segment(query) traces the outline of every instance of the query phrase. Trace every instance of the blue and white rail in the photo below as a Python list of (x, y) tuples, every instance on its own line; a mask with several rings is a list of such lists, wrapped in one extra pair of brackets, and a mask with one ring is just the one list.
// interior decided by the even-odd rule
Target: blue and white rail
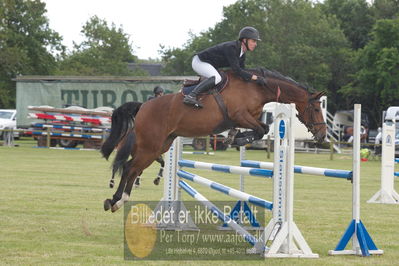
[(273, 174), (273, 171), (265, 169), (248, 168), (246, 167), (234, 166), (217, 164), (187, 160), (179, 160), (178, 164), (182, 167), (185, 167), (199, 169), (209, 170), (227, 173), (243, 175), (248, 175), (264, 177), (268, 178), (272, 178)]
[(63, 129), (79, 131), (87, 131), (98, 132), (109, 131), (111, 130), (107, 128), (103, 128), (85, 127), (76, 126), (62, 125), (55, 125), (49, 124), (37, 123), (33, 125), (33, 127), (38, 128), (46, 128)]
[(73, 133), (66, 133), (50, 132), (50, 133), (43, 131), (45, 132), (39, 131), (33, 131), (32, 134), (35, 135), (46, 135), (50, 134), (50, 136), (61, 137), (71, 137), (89, 139), (102, 139), (103, 137), (104, 136), (98, 135), (79, 134)]
[(177, 171), (178, 176), (185, 179), (204, 186), (208, 187), (212, 189), (223, 193), (230, 196), (253, 204), (264, 208), (269, 210), (273, 210), (273, 203), (260, 198), (256, 197), (244, 192), (226, 186), (216, 182), (210, 180), (195, 174), (190, 173), (182, 170)]
[[(346, 170), (333, 169), (321, 168), (296, 165), (294, 167), (294, 172), (297, 173), (313, 175), (324, 176), (340, 178), (352, 179), (353, 174), (352, 171)], [(274, 167), (274, 163), (270, 162), (263, 162), (248, 160), (245, 160), (241, 161), (241, 166), (246, 167), (258, 168), (263, 169), (273, 169)]]
[(251, 234), (242, 227), (235, 222), (230, 216), (226, 215), (217, 207), (201, 194), (196, 190), (190, 186), (185, 182), (183, 180), (179, 180), (179, 186), (184, 190), (191, 196), (202, 203), (205, 206), (216, 215), (222, 221), (237, 232), (249, 243), (253, 246), (258, 242), (258, 239)]

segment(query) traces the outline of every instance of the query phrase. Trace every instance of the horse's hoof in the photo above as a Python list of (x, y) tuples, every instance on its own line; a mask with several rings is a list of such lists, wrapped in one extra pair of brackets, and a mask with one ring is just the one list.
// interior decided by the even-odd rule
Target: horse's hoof
[(138, 188), (140, 186), (141, 182), (140, 178), (136, 178), (135, 182), (134, 183), (134, 188)]
[(153, 182), (155, 185), (159, 185), (160, 181), (160, 177), (156, 177), (158, 178), (155, 178)]
[(110, 199), (106, 199), (104, 202), (104, 210), (107, 211), (110, 209), (111, 209), (112, 203), (111, 205), (111, 200)]
[(111, 211), (113, 212), (117, 211), (119, 209), (123, 206), (125, 202), (129, 200), (129, 193), (128, 195), (125, 191), (122, 195), (121, 199), (117, 201), (113, 206), (112, 204)]
[(111, 180), (109, 184), (109, 187), (112, 188), (114, 187), (114, 180)]
[(114, 204), (111, 208), (111, 212), (113, 213), (117, 211), (120, 207), (118, 204)]

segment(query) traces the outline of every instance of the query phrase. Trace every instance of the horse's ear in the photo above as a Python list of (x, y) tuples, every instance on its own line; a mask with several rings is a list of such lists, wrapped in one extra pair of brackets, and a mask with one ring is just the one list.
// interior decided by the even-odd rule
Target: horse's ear
[(323, 96), (326, 95), (326, 91), (320, 91), (322, 92), (317, 92), (312, 95), (313, 100), (314, 99), (318, 99)]

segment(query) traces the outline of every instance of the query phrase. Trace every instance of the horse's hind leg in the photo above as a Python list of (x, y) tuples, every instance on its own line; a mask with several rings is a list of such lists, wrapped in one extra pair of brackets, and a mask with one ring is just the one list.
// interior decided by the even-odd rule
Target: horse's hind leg
[(157, 177), (155, 178), (153, 182), (155, 185), (159, 185), (161, 179), (163, 175), (163, 173), (165, 162), (161, 154), (156, 160), (161, 166), (158, 173)]
[(119, 184), (117, 189), (112, 199), (106, 199), (104, 202), (104, 210), (107, 211), (117, 202), (122, 198), (125, 187), (127, 182), (127, 178), (128, 170), (131, 166), (133, 161), (132, 159), (130, 160), (124, 164), (123, 169), (123, 170)]
[[(126, 176), (127, 182), (120, 200), (115, 203), (111, 209), (113, 213), (120, 208), (129, 198), (131, 193), (132, 187), (134, 183), (136, 178), (142, 174), (143, 170), (150, 166), (152, 162), (158, 158), (163, 153), (168, 150), (172, 143), (175, 138), (174, 136), (169, 136), (165, 142), (164, 142), (160, 153), (156, 152), (150, 152), (145, 148), (137, 149), (136, 155), (132, 161), (129, 165), (130, 169), (125, 169), (128, 173)], [(125, 172), (124, 175), (125, 177)]]
[[(133, 160), (131, 164), (129, 164), (129, 169), (126, 169), (126, 176), (125, 176), (127, 181), (122, 194), (119, 200), (114, 203), (111, 208), (111, 211), (114, 212), (123, 206), (124, 202), (125, 202), (129, 199), (133, 185), (137, 177), (141, 175), (144, 169), (148, 167), (154, 160), (154, 157), (156, 158), (156, 156), (151, 156), (147, 155), (147, 159), (140, 159), (144, 157), (142, 155), (140, 156), (136, 156)], [(136, 154), (144, 154), (139, 152)]]

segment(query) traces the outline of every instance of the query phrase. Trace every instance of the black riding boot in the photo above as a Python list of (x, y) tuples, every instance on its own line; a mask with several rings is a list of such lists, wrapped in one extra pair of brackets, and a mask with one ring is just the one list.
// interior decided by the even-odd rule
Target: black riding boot
[(203, 92), (205, 92), (215, 86), (215, 77), (211, 77), (203, 81), (194, 88), (192, 92), (184, 97), (183, 102), (184, 104), (191, 105), (195, 107), (202, 108), (203, 106), (200, 101), (197, 100), (197, 95)]

